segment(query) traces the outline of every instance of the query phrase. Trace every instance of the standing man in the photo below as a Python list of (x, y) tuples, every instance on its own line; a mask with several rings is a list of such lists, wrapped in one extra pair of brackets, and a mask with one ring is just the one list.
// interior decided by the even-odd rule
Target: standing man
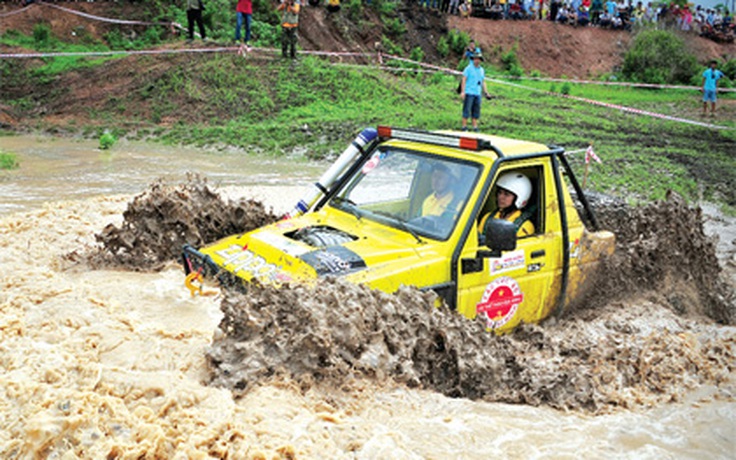
[(717, 65), (717, 60), (712, 60), (710, 64), (710, 68), (705, 70), (702, 75), (703, 109), (703, 115), (706, 115), (708, 102), (711, 102), (711, 116), (715, 116), (716, 106), (718, 80), (724, 77), (724, 75), (721, 71), (716, 69)]
[(300, 8), (300, 4), (299, 0), (283, 0), (277, 10), (279, 11), (283, 11), (282, 20), (282, 55), (285, 59), (287, 56), (287, 48), (289, 49), (291, 59), (295, 59), (296, 55), (297, 31)]
[(193, 41), (194, 35), (194, 23), (196, 22), (198, 26), (202, 41), (207, 37), (206, 36), (202, 16), (202, 11), (204, 10), (204, 6), (201, 0), (187, 0), (188, 37), (189, 42)]
[(480, 117), (481, 101), (481, 91), (486, 97), (490, 97), (485, 81), (485, 73), (484, 68), (480, 65), (483, 58), (481, 52), (477, 51), (473, 56), (472, 62), (464, 69), (461, 84), (461, 99), (463, 100), (462, 119), (462, 130), (467, 131), (467, 118), (472, 118), (473, 131), (478, 131), (478, 121)]
[(245, 34), (244, 43), (245, 51), (250, 51), (249, 42), (251, 38), (252, 1), (253, 0), (238, 0), (236, 11), (236, 24), (235, 41), (240, 43), (241, 33), (241, 29), (245, 24)]

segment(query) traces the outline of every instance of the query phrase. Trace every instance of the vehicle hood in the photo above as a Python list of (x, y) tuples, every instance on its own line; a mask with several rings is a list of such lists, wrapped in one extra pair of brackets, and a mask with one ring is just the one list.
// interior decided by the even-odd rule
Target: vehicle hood
[(339, 244), (314, 246), (295, 239), (294, 235), (299, 229), (310, 226), (327, 226), (317, 216), (307, 215), (296, 219), (281, 221), (244, 234), (230, 236), (200, 250), (203, 254), (208, 255), (217, 266), (245, 280), (255, 279), (268, 283), (315, 280), (325, 276), (343, 276), (380, 268), (383, 273), (388, 266), (404, 267), (421, 265), (425, 258), (432, 259), (431, 254), (435, 252), (430, 241), (419, 242), (412, 236), (402, 231), (365, 220), (356, 223), (352, 216), (348, 219), (330, 219), (329, 227), (350, 236), (349, 240)]

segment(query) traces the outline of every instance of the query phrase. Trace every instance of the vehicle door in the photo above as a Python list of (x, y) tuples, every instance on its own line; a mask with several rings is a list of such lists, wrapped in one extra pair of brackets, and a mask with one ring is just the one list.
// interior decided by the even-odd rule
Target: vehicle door
[[(481, 210), (475, 220), (476, 228), (471, 230), (460, 254), (460, 260), (457, 266), (458, 293), (457, 304), (458, 311), (469, 318), (474, 318), (479, 315), (485, 318), (488, 329), (503, 333), (511, 330), (521, 322), (536, 322), (547, 316), (554, 307), (560, 287), (563, 251), (559, 206), (551, 159), (547, 157), (503, 162), (493, 176)], [(510, 171), (521, 172), (532, 181), (532, 193), (528, 207), (533, 207), (532, 219), (535, 229), (533, 235), (517, 238), (516, 250), (503, 252), (499, 257), (487, 257), (488, 248), (479, 244), (478, 222), (487, 213), (496, 211), (496, 182), (501, 175)]]

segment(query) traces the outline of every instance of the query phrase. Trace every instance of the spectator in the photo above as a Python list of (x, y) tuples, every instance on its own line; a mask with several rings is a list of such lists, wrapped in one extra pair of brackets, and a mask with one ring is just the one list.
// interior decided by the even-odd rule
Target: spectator
[(620, 16), (619, 17), (618, 15), (611, 18), (611, 27), (612, 29), (621, 30), (624, 28), (624, 24)]
[(693, 17), (689, 8), (686, 4), (682, 11), (681, 30), (686, 31), (691, 31), (691, 25), (693, 21)]
[(472, 39), (471, 39), (466, 48), (464, 53), (464, 57), (468, 60), (468, 64), (471, 64), (474, 56), (476, 53), (480, 53), (481, 51), (479, 47), (477, 47), (476, 42)]
[(501, 6), (503, 10), (503, 17), (505, 20), (508, 16), (509, 6), (509, 1), (511, 0), (498, 0), (498, 1)]
[(588, 10), (588, 8), (584, 6), (581, 6), (578, 11), (577, 15), (577, 19), (576, 23), (580, 26), (585, 27), (590, 23), (590, 18)]
[(484, 69), (481, 65), (483, 58), (481, 52), (476, 52), (473, 57), (473, 62), (468, 65), (463, 72), (461, 84), (461, 99), (463, 100), (462, 129), (467, 131), (467, 122), (468, 118), (472, 119), (473, 130), (478, 132), (478, 123), (481, 111), (481, 95), (491, 98), (485, 83), (485, 73)]
[(490, 19), (494, 20), (498, 20), (503, 19), (503, 9), (501, 5), (496, 1), (494, 0), (491, 6), (489, 15)]
[(599, 20), (599, 25), (601, 28), (605, 28), (612, 27), (612, 18), (608, 12), (607, 10), (600, 15)]
[(245, 32), (244, 43), (246, 51), (250, 51), (249, 42), (251, 38), (251, 29), (252, 7), (252, 0), (238, 0), (236, 8), (236, 22), (235, 41), (239, 43), (241, 38), (241, 30), (244, 25), (245, 27)]
[(598, 25), (600, 16), (603, 10), (603, 0), (594, 0), (591, 2), (590, 13), (590, 18), (593, 25)]
[(459, 1), (457, 0), (450, 0), (449, 7), (449, 13), (455, 15), (456, 15), (460, 12), (458, 11)]
[(605, 9), (609, 16), (611, 18), (615, 16), (617, 12), (617, 5), (615, 1), (613, 0), (607, 0), (604, 5)]
[(516, 20), (523, 19), (522, 9), (520, 4), (520, 0), (513, 1), (513, 2), (509, 8), (509, 16), (511, 19)]
[(327, 8), (328, 13), (334, 13), (339, 12), (341, 8), (340, 4), (340, 0), (327, 0), (327, 5), (326, 10)]
[(650, 1), (647, 5), (646, 10), (645, 8), (644, 18), (643, 18), (645, 22), (654, 23), (658, 22), (657, 21), (657, 10)]
[(561, 8), (560, 8), (557, 14), (556, 21), (557, 22), (561, 24), (567, 24), (569, 19), (569, 13), (567, 8), (563, 7)]
[(202, 16), (202, 12), (204, 8), (201, 0), (187, 0), (188, 37), (188, 42), (193, 41), (194, 35), (194, 23), (196, 22), (198, 26), (202, 41), (206, 38), (206, 36)]
[(703, 108), (703, 115), (706, 116), (708, 102), (711, 102), (711, 116), (715, 116), (716, 109), (717, 93), (718, 80), (719, 80), (725, 76), (721, 71), (717, 69), (717, 61), (712, 60), (710, 64), (710, 68), (705, 70), (702, 75)]
[(468, 19), (471, 13), (471, 11), (470, 0), (459, 0), (459, 9), (461, 18)]
[(551, 0), (549, 21), (556, 21), (560, 10), (561, 5), (561, 1), (559, 0)]
[(296, 58), (296, 44), (298, 39), (297, 32), (298, 24), (299, 20), (300, 4), (299, 0), (283, 0), (278, 7), (276, 11), (283, 11), (281, 24), (282, 26), (282, 57), (287, 58), (287, 49), (289, 52), (289, 56), (292, 60)]

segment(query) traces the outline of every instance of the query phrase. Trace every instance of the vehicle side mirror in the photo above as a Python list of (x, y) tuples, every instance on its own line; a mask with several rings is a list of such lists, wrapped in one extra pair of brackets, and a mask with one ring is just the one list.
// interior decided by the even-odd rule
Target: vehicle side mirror
[(483, 244), (489, 248), (493, 254), (491, 257), (496, 257), (500, 256), (501, 251), (510, 251), (516, 249), (517, 235), (517, 229), (515, 223), (500, 219), (490, 219), (486, 222), (482, 235), (484, 240)]

